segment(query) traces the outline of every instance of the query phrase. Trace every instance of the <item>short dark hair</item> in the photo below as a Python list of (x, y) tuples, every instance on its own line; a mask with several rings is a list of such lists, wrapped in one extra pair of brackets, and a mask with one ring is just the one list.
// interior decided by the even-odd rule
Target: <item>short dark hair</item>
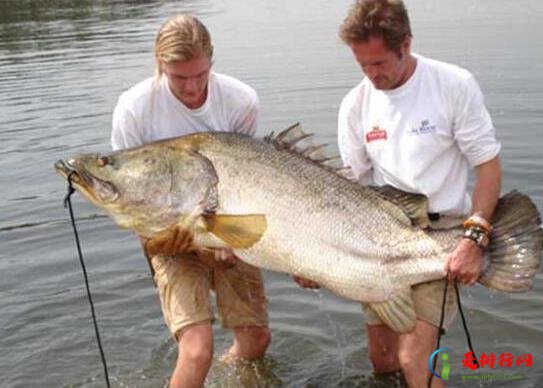
[(400, 52), (400, 47), (406, 37), (412, 36), (408, 13), (402, 0), (357, 0), (353, 5), (344, 21), (340, 27), (339, 35), (346, 44), (350, 44), (360, 42), (367, 42), (370, 38), (377, 37), (382, 38), (386, 46), (390, 49), (398, 53)]

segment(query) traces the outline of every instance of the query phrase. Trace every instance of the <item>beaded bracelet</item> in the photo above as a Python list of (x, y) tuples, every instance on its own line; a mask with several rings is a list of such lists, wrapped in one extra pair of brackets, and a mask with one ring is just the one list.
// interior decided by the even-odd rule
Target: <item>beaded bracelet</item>
[(463, 225), (465, 229), (474, 228), (472, 227), (481, 229), (487, 233), (488, 235), (492, 231), (492, 227), (490, 223), (485, 219), (482, 217), (478, 215), (473, 215), (464, 221)]
[(488, 246), (490, 241), (489, 238), (488, 233), (484, 230), (480, 228), (476, 227), (471, 227), (464, 230), (463, 238), (466, 238), (471, 240), (475, 242), (480, 248), (484, 249)]

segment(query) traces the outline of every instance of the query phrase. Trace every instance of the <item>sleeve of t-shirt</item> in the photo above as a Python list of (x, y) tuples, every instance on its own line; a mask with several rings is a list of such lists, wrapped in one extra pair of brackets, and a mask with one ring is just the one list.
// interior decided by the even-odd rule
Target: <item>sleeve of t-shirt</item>
[(500, 143), (497, 141), (494, 127), (490, 116), (484, 104), (484, 99), (479, 86), (473, 76), (469, 76), (465, 81), (458, 89), (458, 93), (454, 108), (455, 112), (453, 126), (455, 139), (462, 153), (468, 160), (471, 166), (476, 166), (486, 162), (498, 155), (501, 147)]
[(346, 175), (350, 179), (356, 181), (364, 185), (368, 185), (372, 183), (372, 165), (367, 153), (363, 139), (359, 136), (361, 123), (360, 122), (361, 117), (360, 112), (361, 104), (357, 104), (357, 102), (352, 91), (343, 100), (340, 107), (338, 117), (338, 147), (344, 166), (350, 168)]
[(258, 96), (255, 91), (251, 91), (251, 92), (248, 96), (248, 101), (244, 107), (238, 109), (232, 120), (231, 131), (234, 132), (246, 134), (251, 136), (255, 135), (258, 125), (259, 115), (259, 101)]
[(144, 143), (142, 134), (135, 116), (121, 97), (118, 102), (114, 110), (112, 120), (112, 124), (111, 143), (113, 150), (125, 149), (139, 146)]

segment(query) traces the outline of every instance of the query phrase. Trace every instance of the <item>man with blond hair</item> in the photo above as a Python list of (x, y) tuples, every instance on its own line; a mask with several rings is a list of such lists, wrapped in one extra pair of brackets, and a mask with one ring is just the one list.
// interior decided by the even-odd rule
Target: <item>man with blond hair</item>
[[(268, 326), (267, 307), (262, 276), (259, 270), (238, 260), (231, 250), (200, 251), (192, 245), (191, 237), (186, 231), (172, 230), (168, 236), (159, 240), (141, 239), (145, 254), (149, 260), (159, 293), (164, 318), (172, 335), (178, 342), (178, 358), (170, 383), (171, 387), (202, 387), (212, 361), (213, 351), (212, 323), (214, 318), (210, 305), (209, 294), (212, 288), (217, 296), (217, 304), (223, 327), (234, 330), (234, 341), (225, 360), (241, 359), (252, 360), (263, 357), (271, 338)], [(168, 19), (159, 30), (155, 42), (156, 75), (139, 83), (121, 95), (113, 114), (111, 141), (114, 150), (139, 146), (152, 141), (203, 131), (229, 131), (253, 135), (257, 128), (259, 105), (257, 94), (252, 88), (236, 79), (211, 71), (213, 50), (209, 31), (195, 16), (183, 14)]]
[[(471, 221), (458, 245), (445, 262), (450, 279), (468, 285), (473, 285), (481, 273), (484, 247), (488, 244), (489, 223), (499, 196), (501, 184), (501, 169), (498, 155), (500, 148), (491, 119), (484, 105), (482, 93), (472, 74), (457, 66), (430, 59), (411, 52), (412, 35), (407, 11), (401, 0), (359, 0), (354, 4), (340, 29), (340, 37), (348, 45), (365, 76), (360, 83), (347, 94), (340, 106), (338, 122), (339, 149), (345, 165), (350, 167), (354, 179), (365, 185), (390, 185), (407, 192), (420, 193), (428, 196), (430, 217), (435, 228), (451, 225), (468, 217)], [(416, 285), (412, 291), (418, 321), (410, 332), (397, 333), (390, 329), (370, 307), (365, 306), (370, 357), (376, 372), (393, 372), (401, 369), (410, 388), (426, 386), (429, 375), (428, 360), (436, 344), (445, 280)], [(454, 292), (448, 292), (444, 326), (452, 322), (456, 309)], [(474, 168), (476, 177), (474, 189), (470, 197), (467, 188), (469, 168)], [(434, 387), (442, 385), (442, 380), (433, 378)]]

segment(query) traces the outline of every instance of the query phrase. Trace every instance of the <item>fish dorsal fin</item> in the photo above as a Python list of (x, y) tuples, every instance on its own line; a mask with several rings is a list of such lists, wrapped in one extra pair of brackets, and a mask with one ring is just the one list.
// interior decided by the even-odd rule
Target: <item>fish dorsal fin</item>
[(228, 244), (232, 249), (245, 249), (249, 248), (259, 241), (267, 228), (267, 221), (265, 215), (258, 214), (250, 215), (217, 215), (213, 214), (205, 216), (206, 226), (207, 231), (211, 233)]
[[(340, 160), (339, 155), (327, 155), (324, 150), (327, 144), (315, 144), (312, 139), (313, 133), (307, 133), (303, 131), (300, 123), (295, 123), (276, 135), (272, 132), (264, 138), (265, 141), (272, 144), (277, 150), (285, 150), (311, 161), (328, 170), (338, 173), (344, 169), (336, 162)], [(339, 176), (345, 176), (341, 174)]]
[(422, 194), (417, 194), (405, 192), (389, 185), (379, 187), (375, 186), (371, 186), (371, 189), (375, 191), (378, 195), (399, 207), (400, 207), (405, 214), (411, 221), (412, 225), (422, 228), (429, 227), (431, 222), (428, 216), (428, 200), (426, 196)]
[(416, 316), (413, 299), (411, 293), (411, 288), (407, 288), (395, 292), (391, 298), (384, 302), (372, 303), (368, 304), (371, 308), (387, 326), (399, 333), (404, 333), (413, 329), (416, 323)]

